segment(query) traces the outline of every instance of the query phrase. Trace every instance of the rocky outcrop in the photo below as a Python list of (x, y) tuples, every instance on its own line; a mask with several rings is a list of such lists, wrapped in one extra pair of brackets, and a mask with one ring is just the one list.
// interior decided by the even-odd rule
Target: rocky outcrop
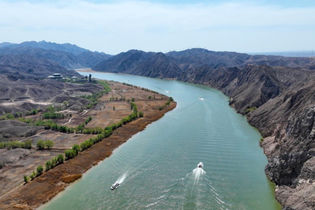
[(249, 123), (258, 128), (264, 138), (261, 144), (269, 161), (265, 170), (267, 175), (276, 185), (276, 197), (285, 209), (315, 209), (314, 159), (315, 152), (315, 83), (314, 58), (288, 58), (277, 56), (252, 56), (245, 54), (226, 52), (214, 52), (201, 49), (193, 49), (180, 52), (171, 52), (164, 55), (156, 53), (147, 53), (140, 51), (129, 51), (112, 57), (96, 66), (96, 70), (114, 72), (120, 72), (153, 77), (177, 79), (183, 81), (207, 85), (219, 89), (231, 98), (230, 103), (238, 112), (247, 116)]

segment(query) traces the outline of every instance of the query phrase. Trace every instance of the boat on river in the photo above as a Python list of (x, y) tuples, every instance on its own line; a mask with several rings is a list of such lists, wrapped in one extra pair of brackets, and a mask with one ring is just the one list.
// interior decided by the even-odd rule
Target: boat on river
[(120, 185), (119, 183), (115, 183), (111, 186), (111, 190), (113, 190), (117, 189)]
[(199, 168), (203, 168), (203, 166), (204, 166), (202, 162), (199, 162), (197, 166)]

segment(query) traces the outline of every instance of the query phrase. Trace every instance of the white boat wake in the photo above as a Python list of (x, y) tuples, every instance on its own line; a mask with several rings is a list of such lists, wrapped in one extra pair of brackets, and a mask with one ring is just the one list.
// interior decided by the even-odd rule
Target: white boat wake
[(203, 168), (203, 166), (204, 166), (202, 162), (200, 162), (199, 164), (198, 162), (197, 168), (193, 169), (194, 180), (194, 184), (197, 184), (198, 183), (201, 176), (205, 174), (206, 174), (206, 173)]

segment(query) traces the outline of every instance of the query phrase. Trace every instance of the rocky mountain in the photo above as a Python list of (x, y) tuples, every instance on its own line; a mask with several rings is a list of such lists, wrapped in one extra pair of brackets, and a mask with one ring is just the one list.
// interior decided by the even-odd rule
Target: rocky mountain
[(160, 78), (168, 78), (206, 85), (219, 89), (231, 98), (230, 103), (237, 111), (247, 116), (249, 123), (258, 128), (264, 138), (261, 144), (268, 158), (268, 163), (266, 167), (266, 174), (277, 185), (276, 196), (285, 209), (315, 209), (315, 187), (314, 183), (315, 177), (315, 58), (306, 58), (256, 55), (252, 55), (230, 52), (215, 52), (202, 49), (191, 49), (179, 52), (159, 53), (145, 52), (132, 50), (112, 57), (96, 65), (94, 69), (99, 71), (127, 73)]
[(121, 53), (106, 60), (100, 63), (93, 68), (99, 70), (104, 68), (108, 69), (112, 72), (118, 72), (123, 73), (136, 74), (150, 77), (173, 78), (180, 74), (180, 68), (176, 64), (173, 59), (169, 58), (169, 57), (162, 53), (155, 53), (151, 52), (147, 53), (142, 51), (135, 50), (131, 50), (125, 53)]
[(243, 66), (248, 64), (261, 65), (277, 66), (298, 67), (304, 67), (308, 68), (315, 69), (315, 58), (307, 57), (291, 57), (259, 55), (251, 55), (243, 53), (229, 52), (219, 52), (206, 50), (206, 49), (195, 48), (182, 51), (175, 51), (167, 53), (168, 56), (174, 58), (177, 64), (183, 68), (193, 65), (201, 66), (199, 65), (207, 65), (213, 68), (224, 67), (228, 67)]
[(40, 42), (31, 41), (29, 42), (24, 42), (19, 44), (9, 43), (0, 43), (0, 55), (27, 55), (35, 57), (41, 59), (45, 59), (58, 64), (63, 67), (70, 69), (85, 67), (90, 67), (104, 60), (111, 56), (104, 53), (90, 51), (71, 44), (60, 44), (49, 42), (42, 41)]
[(66, 76), (80, 76), (78, 73), (72, 70), (68, 70), (54, 62), (44, 59), (25, 54), (21, 55), (17, 54), (15, 55), (0, 55), (0, 75), (4, 75), (13, 80), (21, 79), (34, 78), (46, 78), (54, 73), (59, 73)]

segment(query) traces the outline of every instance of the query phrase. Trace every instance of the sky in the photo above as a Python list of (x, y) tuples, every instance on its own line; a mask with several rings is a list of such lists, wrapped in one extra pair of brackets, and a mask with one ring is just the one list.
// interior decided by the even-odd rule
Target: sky
[(194, 0), (152, 0), (148, 1), (140, 0), (129, 1), (125, 0), (42, 0), (0, 0), (0, 42), (11, 42), (18, 43), (32, 40), (39, 41), (43, 40), (60, 43), (71, 43), (89, 49), (114, 54), (132, 49), (167, 52), (174, 50), (181, 50), (196, 47), (219, 51), (255, 52), (273, 52), (292, 51), (315, 50), (315, 0)]

